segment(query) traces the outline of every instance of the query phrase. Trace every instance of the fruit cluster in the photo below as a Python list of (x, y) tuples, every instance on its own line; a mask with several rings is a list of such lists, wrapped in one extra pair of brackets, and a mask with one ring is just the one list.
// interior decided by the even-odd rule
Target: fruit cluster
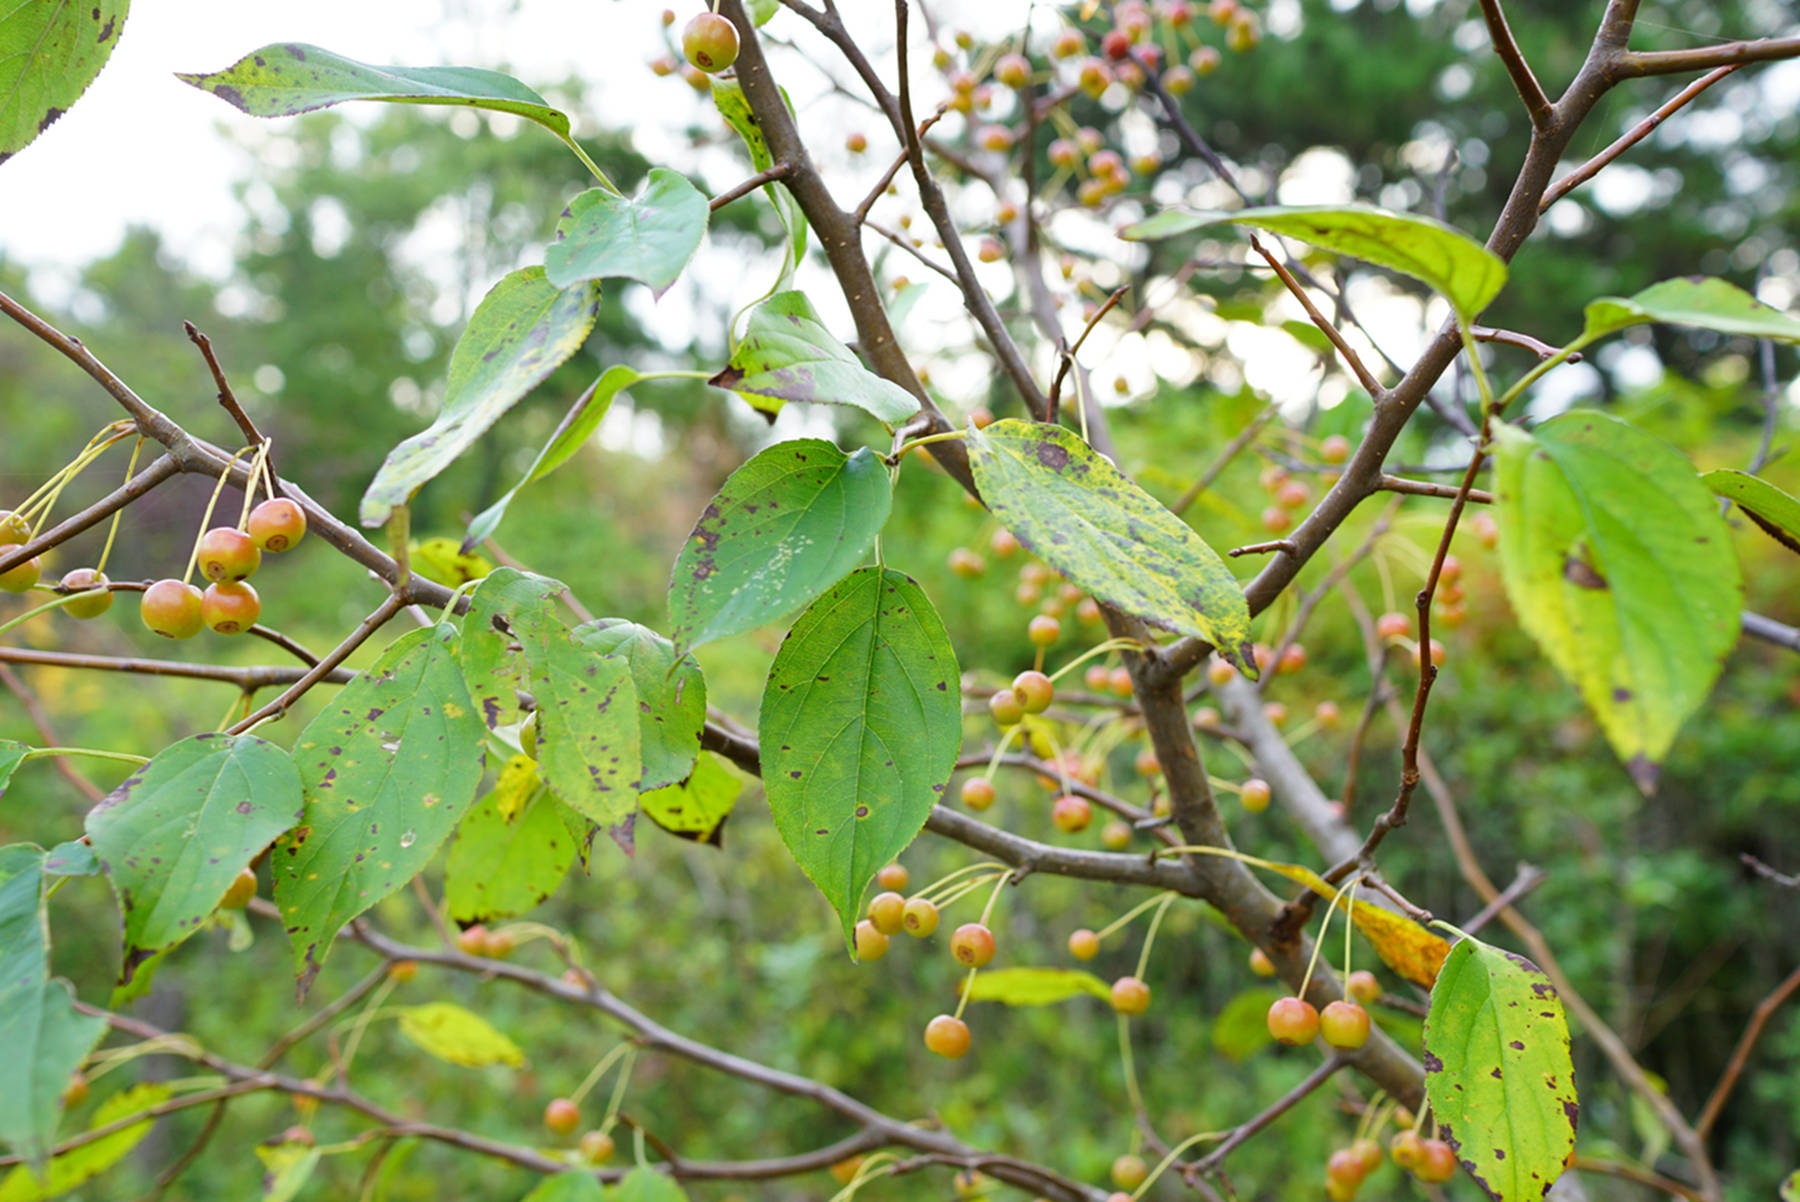
[(139, 611), (147, 629), (170, 639), (186, 639), (198, 634), (203, 627), (228, 636), (250, 630), (260, 614), (261, 604), (257, 591), (246, 580), (260, 568), (263, 551), (278, 553), (294, 547), (304, 535), (307, 523), (303, 509), (287, 498), (271, 498), (252, 508), (242, 528), (221, 526), (206, 530), (196, 545), (193, 564), (210, 583), (204, 592), (184, 579), (166, 578), (154, 582), (143, 593)]

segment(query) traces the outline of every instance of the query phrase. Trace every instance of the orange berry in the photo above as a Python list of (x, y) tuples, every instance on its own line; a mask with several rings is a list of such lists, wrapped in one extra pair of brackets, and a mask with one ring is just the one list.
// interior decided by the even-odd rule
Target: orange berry
[(918, 938), (925, 938), (935, 932), (940, 920), (938, 908), (930, 901), (920, 897), (916, 897), (907, 901), (903, 907), (902, 918), (903, 929), (909, 934)]
[(1310, 1003), (1296, 996), (1289, 996), (1277, 1000), (1270, 1008), (1267, 1017), (1268, 1031), (1277, 1041), (1292, 1046), (1309, 1043), (1319, 1034), (1320, 1016)]
[(972, 810), (981, 811), (992, 805), (996, 797), (996, 791), (991, 781), (977, 776), (965, 780), (961, 787), (961, 799), (964, 805)]
[(1367, 970), (1356, 970), (1346, 977), (1346, 990), (1350, 997), (1361, 1003), (1371, 1003), (1381, 996), (1382, 991), (1379, 981), (1373, 973)]
[(1052, 819), (1057, 828), (1066, 833), (1077, 833), (1085, 829), (1091, 823), (1092, 811), (1091, 804), (1084, 798), (1069, 793), (1056, 799), (1052, 806)]
[(551, 1101), (545, 1108), (543, 1120), (546, 1127), (555, 1134), (566, 1135), (573, 1133), (580, 1123), (581, 1116), (579, 1106), (571, 1099), (559, 1097)]
[(968, 1052), (971, 1042), (971, 1036), (967, 1025), (959, 1019), (947, 1014), (941, 1014), (931, 1019), (925, 1030), (924, 1041), (929, 1050), (948, 1059), (959, 1059)]
[(861, 962), (870, 962), (881, 959), (888, 951), (889, 939), (871, 920), (865, 919), (858, 922), (854, 928), (853, 937), (856, 959)]
[(1272, 961), (1261, 948), (1252, 948), (1249, 959), (1250, 968), (1255, 975), (1262, 977), (1274, 977), (1277, 971), (1276, 967)]
[(1338, 1000), (1328, 1004), (1319, 1017), (1319, 1031), (1325, 1042), (1335, 1048), (1350, 1050), (1362, 1047), (1368, 1040), (1371, 1030), (1370, 1017), (1365, 1009), (1354, 1001)]
[(995, 940), (989, 928), (979, 923), (967, 923), (958, 927), (951, 937), (950, 946), (953, 957), (964, 966), (975, 968), (983, 967), (993, 959), (996, 949)]
[(1069, 953), (1079, 960), (1089, 960), (1094, 958), (1100, 950), (1100, 942), (1096, 933), (1090, 929), (1084, 928), (1072, 932), (1067, 941)]
[(868, 910), (869, 921), (884, 937), (898, 934), (904, 929), (904, 912), (906, 900), (899, 892), (882, 892), (871, 900)]
[(1113, 1008), (1120, 1013), (1130, 1016), (1140, 1015), (1149, 1009), (1151, 998), (1150, 987), (1138, 977), (1126, 976), (1115, 980), (1111, 988), (1110, 998)]

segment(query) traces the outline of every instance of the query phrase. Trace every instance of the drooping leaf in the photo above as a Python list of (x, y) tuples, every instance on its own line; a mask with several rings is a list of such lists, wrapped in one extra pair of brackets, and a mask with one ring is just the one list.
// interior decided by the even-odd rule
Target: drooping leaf
[(686, 1195), (680, 1185), (671, 1177), (648, 1167), (640, 1165), (629, 1172), (609, 1193), (609, 1202), (686, 1202)]
[(1221, 1008), (1212, 1025), (1211, 1041), (1215, 1050), (1231, 1061), (1242, 1061), (1272, 1043), (1273, 1039), (1268, 1030), (1268, 1010), (1283, 993), (1271, 988), (1251, 988), (1237, 994)]
[(1702, 482), (1716, 494), (1732, 501), (1764, 531), (1791, 550), (1800, 552), (1800, 500), (1758, 476), (1736, 470), (1716, 470), (1702, 474)]
[(4, 797), (8, 785), (15, 771), (24, 761), (31, 748), (24, 744), (9, 740), (0, 740), (0, 797)]
[(459, 826), (445, 869), (445, 905), (450, 917), (460, 922), (483, 922), (525, 913), (553, 894), (575, 859), (575, 841), (558, 811), (562, 803), (541, 789), (510, 822), (502, 813), (494, 792), (475, 807)]
[[(744, 142), (755, 170), (759, 172), (770, 169), (775, 161), (762, 130), (737, 79), (714, 76), (711, 80), (714, 102), (723, 119)], [(763, 188), (788, 235), (777, 290), (787, 287), (805, 254), (808, 225), (800, 204), (781, 184), (771, 182)], [(793, 109), (784, 89), (783, 102)]]
[(911, 578), (891, 570), (864, 567), (819, 597), (801, 616), (779, 649), (764, 689), (759, 726), (765, 784), (776, 826), (797, 862), (839, 912), (847, 946), (866, 885), (913, 840), (945, 788), (962, 744), (959, 679), (954, 649), (929, 599)]
[(723, 825), (730, 815), (743, 786), (736, 772), (720, 758), (710, 753), (701, 753), (690, 776), (684, 783), (642, 793), (640, 803), (643, 813), (658, 826), (680, 837), (717, 846), (721, 844)]
[(177, 74), (184, 82), (216, 96), (249, 115), (260, 117), (291, 116), (357, 100), (414, 104), (465, 106), (513, 114), (540, 124), (566, 141), (570, 135), (570, 120), (531, 89), (504, 73), (478, 68), (456, 67), (417, 68), (366, 64), (304, 43), (273, 43), (251, 53), (224, 70), (210, 74)]
[(975, 975), (966, 992), (970, 1001), (991, 1001), (1013, 1006), (1042, 1006), (1056, 1004), (1074, 997), (1087, 996), (1110, 999), (1110, 986), (1093, 974), (1080, 970), (1032, 967), (1011, 967), (985, 970)]
[(783, 441), (761, 451), (731, 475), (703, 513), (676, 560), (669, 597), (673, 638), (684, 650), (779, 620), (813, 599), (864, 560), (889, 515), (891, 500), (890, 476), (878, 457), (863, 447), (847, 456), (831, 443), (813, 438)]
[[(0, 1202), (35, 1202), (60, 1197), (104, 1173), (128, 1155), (150, 1132), (155, 1120), (148, 1118), (59, 1155), (50, 1160), (42, 1180), (26, 1166), (16, 1167), (0, 1181)], [(161, 1083), (139, 1083), (109, 1097), (97, 1106), (87, 1129), (96, 1130), (160, 1105), (172, 1096), (173, 1090)]]
[(282, 837), (271, 856), (275, 899), (291, 942), (302, 993), (309, 987), (341, 926), (407, 884), (426, 865), (472, 803), (482, 775), (484, 732), (456, 659), (456, 630), (445, 624), (408, 633), (390, 645), (369, 669), (355, 677), (299, 735), (293, 753), (306, 801), (301, 824)]
[(483, 579), (494, 571), (494, 564), (479, 553), (465, 550), (453, 539), (445, 537), (434, 537), (412, 543), (409, 549), (413, 570), (427, 579), (453, 589), (471, 581)]
[(452, 1003), (434, 1002), (394, 1009), (401, 1031), (416, 1045), (434, 1057), (459, 1066), (472, 1067), (500, 1064), (515, 1068), (524, 1065), (525, 1058), (522, 1049), (480, 1015)]
[(639, 716), (642, 775), (637, 788), (646, 793), (681, 783), (693, 772), (706, 713), (706, 685), (702, 671), (691, 655), (679, 655), (671, 642), (645, 626), (614, 617), (586, 622), (571, 633), (576, 646), (593, 653), (621, 657), (627, 663), (636, 693)]
[(466, 552), (490, 536), (499, 526), (510, 504), (522, 489), (549, 474), (570, 459), (598, 428), (618, 394), (641, 378), (639, 372), (620, 364), (607, 369), (577, 400), (519, 483), (472, 520), (462, 544)]
[(119, 983), (129, 983), (139, 962), (188, 938), (216, 908), (238, 874), (279, 835), (302, 819), (301, 779), (286, 751), (250, 735), (200, 734), (170, 745), (130, 776), (87, 815), (85, 828), (102, 868), (118, 896), (124, 923), (124, 946)]
[(265, 1171), (262, 1186), (262, 1202), (290, 1202), (308, 1182), (322, 1157), (322, 1151), (313, 1144), (295, 1141), (286, 1141), (268, 1145), (258, 1145), (254, 1153), (263, 1164)]
[(1582, 343), (1630, 326), (1652, 322), (1696, 327), (1724, 333), (1767, 338), (1787, 342), (1800, 342), (1800, 319), (1765, 304), (1747, 292), (1723, 280), (1709, 277), (1682, 277), (1659, 282), (1627, 298), (1605, 296), (1587, 304)]
[(975, 482), (992, 512), (1026, 547), (1100, 601), (1158, 626), (1206, 639), (1249, 675), (1254, 676), (1249, 612), (1239, 585), (1216, 552), (1191, 528), (1063, 426), (1007, 419), (967, 434)]
[(1172, 236), (1215, 223), (1251, 226), (1363, 260), (1417, 279), (1444, 296), (1466, 320), (1475, 317), (1504, 286), (1508, 271), (1503, 260), (1460, 230), (1434, 219), (1359, 205), (1252, 208), (1228, 213), (1193, 213), (1168, 210), (1123, 231), (1124, 238), (1148, 240)]
[(1543, 973), (1526, 959), (1466, 937), (1456, 943), (1432, 992), (1424, 1030), (1426, 1093), (1442, 1138), (1452, 1145), (1469, 1174), (1498, 1202), (1540, 1199), (1562, 1172), (1573, 1149), (1578, 1108), (1567, 1026), (1560, 998)]
[[(1354, 923), (1388, 966), (1411, 982), (1430, 988), (1452, 948), (1448, 941), (1408, 918), (1360, 898), (1345, 905)], [(1311, 889), (1322, 898), (1333, 899), (1340, 892), (1311, 869), (1301, 865), (1262, 861), (1263, 866)]]
[(904, 422), (919, 410), (919, 401), (910, 392), (868, 370), (854, 354), (825, 328), (801, 291), (779, 292), (752, 311), (745, 334), (732, 354), (729, 366), (708, 382), (743, 395), (751, 405), (773, 416), (788, 401), (840, 404), (860, 408), (891, 426)]
[(0, 14), (0, 164), (12, 157), (70, 108), (98, 75), (117, 44), (129, 7), (129, 0), (40, 0), (12, 5)]
[(545, 600), (564, 588), (559, 581), (502, 567), (483, 579), (474, 591), (463, 624), (458, 656), (471, 697), (489, 730), (518, 721), (518, 691), (529, 690), (529, 673), (523, 647), (513, 626), (541, 610)]
[(360, 519), (365, 526), (379, 526), (420, 487), (441, 472), (509, 410), (579, 349), (596, 322), (600, 299), (599, 285), (590, 283), (562, 290), (550, 283), (541, 267), (527, 267), (508, 274), (484, 296), (452, 353), (443, 408), (430, 427), (398, 444), (388, 455), (361, 500)]
[(590, 1173), (571, 1170), (557, 1174), (546, 1179), (529, 1192), (519, 1202), (603, 1202), (605, 1191), (597, 1179)]
[(661, 167), (652, 169), (639, 195), (627, 197), (596, 187), (575, 196), (557, 224), (555, 238), (545, 252), (545, 270), (550, 281), (558, 287), (607, 278), (626, 278), (641, 282), (659, 296), (675, 282), (703, 239), (710, 214), (708, 198), (679, 173)]
[(1511, 425), (1499, 428), (1496, 482), (1502, 576), (1519, 621), (1594, 710), (1609, 741), (1641, 790), (1653, 791), (1659, 765), (1683, 721), (1704, 701), (1738, 637), (1742, 594), (1739, 566), (1717, 504), (1681, 453), (1617, 418), (1586, 411), (1562, 415), (1527, 433)]
[(48, 1156), (63, 1107), (62, 1096), (73, 1074), (107, 1029), (105, 1019), (76, 1012), (70, 984), (49, 976), (49, 931), (44, 907), (43, 850), (26, 843), (0, 847), (0, 1049), (0, 1142), (38, 1168)]

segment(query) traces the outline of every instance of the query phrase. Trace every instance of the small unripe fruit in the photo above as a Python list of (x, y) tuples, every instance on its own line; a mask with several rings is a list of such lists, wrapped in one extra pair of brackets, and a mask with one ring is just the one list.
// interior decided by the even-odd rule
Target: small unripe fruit
[[(81, 596), (67, 602), (63, 607), (64, 612), (73, 618), (85, 620), (99, 616), (107, 611), (113, 603), (113, 594), (110, 590), (96, 592), (89, 596)], [(61, 581), (62, 588), (77, 592), (84, 592), (96, 589), (105, 589), (109, 582), (104, 574), (90, 568), (77, 568), (65, 574)]]
[(995, 64), (994, 75), (999, 82), (1015, 89), (1024, 87), (1029, 83), (1031, 72), (1030, 62), (1024, 55), (1011, 53), (1001, 57)]
[(1256, 643), (1252, 649), (1252, 659), (1259, 673), (1266, 673), (1274, 663), (1274, 650), (1268, 644)]
[(846, 137), (845, 146), (850, 153), (860, 154), (866, 151), (868, 147), (868, 139), (863, 133), (853, 132)]
[(1076, 615), (1082, 622), (1095, 623), (1100, 622), (1104, 616), (1098, 601), (1091, 597), (1083, 597), (1076, 605)]
[(883, 867), (877, 874), (876, 883), (881, 889), (904, 893), (910, 882), (910, 873), (903, 864), (893, 863)]
[(1288, 645), (1282, 653), (1276, 667), (1277, 674), (1294, 674), (1304, 667), (1307, 661), (1307, 654), (1302, 644), (1294, 643)]
[(964, 966), (975, 968), (983, 967), (993, 959), (996, 949), (995, 940), (989, 928), (979, 923), (967, 923), (958, 927), (951, 937), (950, 946), (953, 957)]
[(1105, 692), (1110, 688), (1110, 670), (1103, 664), (1091, 664), (1084, 672), (1084, 682), (1089, 690), (1096, 692)]
[(986, 567), (985, 560), (977, 553), (967, 548), (957, 547), (949, 553), (947, 563), (953, 574), (965, 578), (975, 578), (984, 574)]
[(1441, 1184), (1450, 1181), (1455, 1173), (1458, 1163), (1455, 1153), (1448, 1143), (1437, 1139), (1425, 1139), (1420, 1141), (1420, 1160), (1413, 1170), (1415, 1176), (1419, 1181), (1429, 1184)]
[(1391, 640), (1407, 636), (1412, 628), (1411, 620), (1405, 615), (1396, 611), (1388, 611), (1379, 616), (1376, 623), (1377, 636), (1384, 640)]
[(1357, 1140), (1349, 1147), (1358, 1160), (1364, 1177), (1381, 1167), (1384, 1157), (1380, 1144), (1373, 1139), (1365, 1137)]
[(155, 633), (173, 639), (190, 639), (204, 627), (200, 589), (173, 578), (158, 581), (145, 590), (140, 602), (140, 613), (145, 626)]
[(910, 935), (920, 938), (928, 937), (937, 929), (940, 918), (938, 908), (931, 901), (916, 897), (907, 901), (903, 907), (902, 918), (903, 929)]
[(1292, 524), (1292, 513), (1287, 509), (1278, 505), (1266, 507), (1261, 513), (1260, 522), (1264, 530), (1273, 534), (1279, 534), (1287, 530)]
[[(1447, 657), (1447, 650), (1441, 642), (1435, 638), (1430, 640), (1429, 647), (1429, 656), (1431, 664), (1436, 667), (1442, 667)], [(1416, 647), (1413, 656), (1416, 664), (1422, 665), (1423, 656)]]
[(1117, 696), (1123, 699), (1133, 698), (1134, 692), (1134, 686), (1129, 670), (1121, 666), (1112, 669), (1109, 678), (1110, 689)]
[(1450, 629), (1456, 629), (1463, 624), (1467, 616), (1466, 606), (1460, 603), (1440, 605), (1436, 619), (1440, 625)]
[(1165, 71), (1161, 77), (1162, 87), (1172, 95), (1179, 97), (1191, 93), (1197, 84), (1197, 74), (1187, 65), (1178, 64)]
[[(37, 584), (42, 572), (41, 556), (35, 556), (0, 574), (0, 589), (14, 593), (25, 593)], [(18, 542), (0, 543), (0, 557), (14, 552), (24, 544), (22, 540)]]
[(475, 924), (461, 930), (456, 937), (457, 946), (465, 954), (472, 956), (486, 956), (489, 942), (489, 931), (483, 924)]
[(1272, 725), (1279, 728), (1285, 725), (1288, 717), (1287, 707), (1284, 703), (1271, 701), (1264, 704), (1263, 709), (1265, 719)]
[(488, 931), (486, 940), (485, 953), (489, 958), (502, 959), (508, 957), (515, 950), (516, 940), (512, 933), (504, 929), (497, 929)]
[(1014, 139), (1012, 131), (1006, 125), (990, 124), (981, 127), (976, 133), (975, 142), (984, 149), (993, 152), (1004, 152), (1011, 149)]
[(658, 77), (667, 77), (674, 74), (680, 69), (680, 65), (672, 56), (663, 55), (649, 61), (650, 70)]
[(1423, 1139), (1414, 1131), (1406, 1130), (1396, 1134), (1389, 1140), (1389, 1150), (1394, 1163), (1400, 1168), (1410, 1170), (1415, 1168), (1421, 1163), (1423, 1156)]
[(1446, 584), (1453, 584), (1462, 577), (1463, 566), (1458, 558), (1453, 555), (1446, 555), (1440, 570), (1440, 581)]
[(1320, 727), (1327, 730), (1334, 729), (1341, 723), (1341, 710), (1336, 702), (1327, 699), (1319, 702), (1315, 707), (1314, 716)]
[(1038, 714), (1046, 710), (1054, 698), (1054, 685), (1050, 678), (1040, 671), (1029, 670), (1019, 674), (1012, 682), (1011, 690), (1018, 699), (1027, 714)]
[(1030, 620), (1027, 633), (1029, 641), (1040, 647), (1047, 647), (1057, 642), (1061, 635), (1061, 625), (1058, 619), (1045, 615), (1039, 615)]
[(1492, 549), (1497, 545), (1499, 533), (1496, 521), (1490, 514), (1484, 512), (1476, 515), (1471, 521), (1471, 527), (1484, 547)]
[(307, 527), (304, 511), (293, 501), (282, 497), (263, 501), (253, 509), (248, 519), (246, 533), (260, 550), (278, 553), (288, 551), (304, 537)]
[(1123, 1190), (1134, 1190), (1148, 1177), (1148, 1166), (1142, 1158), (1133, 1154), (1125, 1154), (1115, 1159), (1110, 1170), (1110, 1176), (1114, 1185)]
[(1057, 828), (1066, 833), (1077, 833), (1085, 829), (1091, 823), (1092, 811), (1091, 804), (1084, 798), (1073, 795), (1065, 795), (1058, 798), (1052, 805), (1052, 820)]
[(202, 596), (201, 615), (203, 623), (215, 632), (224, 635), (238, 634), (250, 630), (260, 613), (260, 600), (254, 588), (244, 581), (212, 583)]
[[(1006, 528), (1002, 527), (995, 530), (989, 540), (990, 551), (998, 558), (1011, 558), (1019, 549), (1020, 545), (1016, 537)], [(980, 425), (991, 424), (992, 419), (990, 414), (987, 423), (976, 422)]]
[(1335, 434), (1327, 437), (1321, 441), (1319, 451), (1321, 460), (1328, 464), (1342, 464), (1348, 460), (1352, 448), (1349, 439), (1343, 435)]
[(881, 934), (889, 936), (900, 933), (904, 927), (904, 914), (906, 899), (897, 892), (883, 892), (871, 900), (868, 912), (869, 920)]
[(258, 883), (257, 875), (246, 866), (234, 879), (218, 903), (221, 908), (232, 909), (243, 909), (256, 894)]
[(22, 515), (12, 511), (0, 511), (0, 543), (22, 545), (31, 539), (31, 525)]
[(1136, 755), (1134, 762), (1135, 771), (1141, 776), (1148, 778), (1160, 775), (1161, 771), (1161, 766), (1154, 750), (1146, 747)]
[(567, 1135), (573, 1133), (580, 1124), (581, 1115), (578, 1105), (568, 1098), (555, 1098), (546, 1106), (544, 1114), (544, 1124), (552, 1132), (558, 1135)]
[(418, 962), (413, 960), (399, 960), (389, 963), (387, 970), (387, 975), (391, 981), (402, 984), (409, 982), (415, 978), (418, 970)]
[(929, 1050), (948, 1059), (959, 1059), (968, 1052), (971, 1042), (971, 1036), (967, 1025), (959, 1019), (947, 1014), (941, 1014), (931, 1019), (926, 1028), (923, 1042)]
[(1346, 979), (1346, 991), (1352, 999), (1362, 1003), (1371, 1003), (1380, 997), (1382, 990), (1378, 980), (1374, 974), (1367, 970), (1357, 970), (1350, 973)]
[(991, 781), (980, 777), (973, 777), (965, 780), (961, 787), (961, 799), (964, 805), (972, 810), (981, 811), (992, 805), (996, 797), (996, 791)]
[(1253, 948), (1250, 954), (1249, 961), (1250, 967), (1254, 974), (1261, 977), (1272, 977), (1276, 975), (1277, 970), (1275, 965), (1261, 948)]
[(1240, 792), (1240, 802), (1246, 810), (1253, 813), (1259, 813), (1267, 809), (1272, 797), (1272, 789), (1268, 783), (1260, 778), (1249, 778), (1242, 784)]
[(1067, 944), (1070, 954), (1079, 960), (1092, 960), (1100, 951), (1100, 941), (1098, 935), (1091, 929), (1083, 928), (1072, 932), (1068, 939)]
[(1130, 1016), (1140, 1015), (1148, 1010), (1151, 1000), (1150, 986), (1137, 977), (1127, 976), (1116, 979), (1111, 987), (1110, 996), (1111, 1004), (1117, 1012)]
[(1354, 1188), (1360, 1184), (1366, 1174), (1359, 1157), (1350, 1147), (1336, 1149), (1327, 1160), (1326, 1173), (1329, 1182)]
[(1209, 682), (1216, 687), (1222, 687), (1229, 683), (1237, 674), (1236, 668), (1229, 662), (1221, 658), (1214, 658), (1209, 664), (1207, 673)]
[(253, 575), (260, 565), (261, 551), (248, 535), (232, 527), (218, 527), (206, 532), (199, 541), (196, 562), (202, 575), (210, 581), (239, 581)]
[(1101, 832), (1101, 841), (1103, 846), (1114, 851), (1122, 850), (1129, 846), (1133, 833), (1131, 825), (1115, 818), (1104, 825)]
[(1267, 1024), (1270, 1035), (1280, 1042), (1292, 1046), (1309, 1043), (1318, 1035), (1320, 1023), (1319, 1014), (1310, 1003), (1295, 995), (1276, 1000), (1268, 1011)]
[(608, 1133), (598, 1130), (591, 1130), (583, 1134), (578, 1145), (579, 1154), (584, 1162), (595, 1165), (603, 1163), (610, 1159), (615, 1150), (615, 1142)]
[(1073, 29), (1065, 29), (1058, 34), (1052, 45), (1052, 56), (1061, 59), (1073, 58), (1086, 52), (1087, 46), (1086, 39), (1080, 31)]
[(1222, 716), (1216, 707), (1208, 706), (1202, 706), (1195, 711), (1192, 721), (1196, 729), (1209, 731), (1218, 729), (1222, 723)]
[(1204, 78), (1215, 72), (1221, 64), (1222, 57), (1216, 48), (1209, 45), (1198, 47), (1189, 55), (1188, 65), (1198, 77)]
[(84, 1074), (79, 1071), (74, 1071), (71, 1076), (62, 1097), (62, 1103), (65, 1110), (79, 1105), (86, 1100), (90, 1093), (90, 1088), (88, 1080)]
[(1015, 694), (1010, 689), (997, 691), (989, 699), (990, 713), (998, 725), (1005, 727), (1017, 725), (1025, 715), (1025, 709)]
[(1368, 1012), (1354, 1001), (1337, 1000), (1328, 1004), (1318, 1018), (1320, 1034), (1327, 1044), (1335, 1048), (1350, 1050), (1362, 1047), (1368, 1041), (1371, 1026)]
[(1237, 18), (1232, 21), (1227, 32), (1227, 47), (1235, 53), (1246, 53), (1254, 49), (1261, 42), (1262, 32), (1260, 20), (1252, 13), (1246, 11), (1238, 14)]
[(683, 52), (689, 63), (703, 72), (713, 74), (726, 70), (735, 62), (739, 52), (739, 38), (735, 26), (723, 16), (711, 12), (698, 14), (685, 26), (682, 37)]
[(857, 923), (854, 929), (854, 943), (856, 959), (861, 962), (870, 962), (881, 959), (887, 952), (889, 945), (888, 936), (877, 928), (872, 921), (865, 919)]
[(1309, 491), (1302, 482), (1290, 480), (1281, 486), (1276, 495), (1277, 504), (1286, 509), (1293, 510), (1304, 506), (1309, 498)]
[[(282, 1132), (278, 1142), (296, 1144), (306, 1147), (315, 1147), (316, 1139), (309, 1128), (299, 1125), (291, 1125)], [(295, 1098), (296, 1109), (301, 1099)], [(316, 1099), (306, 1099), (312, 1101), (316, 1104)]]

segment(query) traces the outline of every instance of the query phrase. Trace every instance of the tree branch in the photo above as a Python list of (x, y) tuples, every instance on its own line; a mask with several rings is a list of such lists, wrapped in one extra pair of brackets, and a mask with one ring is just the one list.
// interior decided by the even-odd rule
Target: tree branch
[(1675, 51), (1625, 52), (1617, 56), (1612, 68), (1617, 78), (1626, 78), (1710, 70), (1717, 67), (1784, 60), (1800, 57), (1800, 36), (1739, 41)]
[[(1646, 137), (1668, 118), (1717, 82), (1742, 67), (1740, 62), (1718, 68), (1688, 85), (1668, 101), (1582, 165), (1547, 188), (1539, 204), (1540, 213), (1597, 174), (1602, 169)], [(1547, 357), (1539, 350), (1540, 357)]]
[(1481, 0), (1481, 6), (1495, 51), (1508, 72), (1534, 127), (1542, 128), (1552, 120), (1554, 113), (1553, 107), (1524, 57), (1509, 27), (1499, 0)]

